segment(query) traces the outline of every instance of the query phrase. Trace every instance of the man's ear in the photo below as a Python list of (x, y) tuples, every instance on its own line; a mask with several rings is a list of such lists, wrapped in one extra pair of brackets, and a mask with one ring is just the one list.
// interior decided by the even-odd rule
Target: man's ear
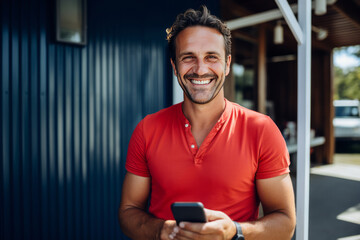
[(170, 59), (173, 70), (175, 75), (177, 76), (176, 68), (175, 64), (172, 59)]
[(230, 71), (231, 61), (231, 55), (229, 55), (227, 56), (226, 69), (226, 77), (228, 75)]

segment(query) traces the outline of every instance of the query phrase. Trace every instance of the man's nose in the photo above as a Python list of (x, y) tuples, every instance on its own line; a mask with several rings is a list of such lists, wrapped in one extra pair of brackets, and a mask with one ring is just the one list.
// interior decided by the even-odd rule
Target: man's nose
[(201, 76), (202, 75), (206, 74), (208, 72), (208, 68), (206, 63), (205, 62), (201, 60), (197, 60), (193, 68), (194, 73), (195, 73)]

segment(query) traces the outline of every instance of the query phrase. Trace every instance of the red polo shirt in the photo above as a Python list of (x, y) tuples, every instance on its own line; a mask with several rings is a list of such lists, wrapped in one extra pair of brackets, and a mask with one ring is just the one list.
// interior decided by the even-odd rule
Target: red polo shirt
[(200, 147), (198, 148), (191, 131), (191, 125), (182, 112), (181, 103), (147, 116), (138, 125), (135, 129), (129, 144), (126, 166), (127, 171), (143, 177), (151, 177), (151, 196), (149, 212), (160, 219), (173, 219), (170, 207), (171, 203), (178, 201), (201, 201), (207, 209), (223, 211), (234, 220), (239, 221), (257, 220), (258, 216), (259, 199), (256, 192), (255, 180), (275, 177), (289, 172), (289, 156), (284, 139), (277, 127), (269, 117), (247, 109), (226, 100), (226, 106), (222, 115)]

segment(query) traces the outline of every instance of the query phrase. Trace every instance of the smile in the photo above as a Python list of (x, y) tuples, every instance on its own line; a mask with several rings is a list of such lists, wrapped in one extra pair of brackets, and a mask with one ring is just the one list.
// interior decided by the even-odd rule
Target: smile
[(199, 85), (205, 85), (210, 83), (212, 79), (208, 80), (200, 80), (202, 81), (198, 80), (193, 80), (192, 78), (191, 83)]

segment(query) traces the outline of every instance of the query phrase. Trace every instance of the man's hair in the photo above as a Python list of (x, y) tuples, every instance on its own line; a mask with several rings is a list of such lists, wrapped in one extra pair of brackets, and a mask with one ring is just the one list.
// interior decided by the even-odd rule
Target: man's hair
[(215, 16), (210, 14), (210, 13), (206, 6), (202, 6), (200, 10), (189, 9), (184, 13), (179, 14), (176, 19), (171, 28), (166, 29), (167, 35), (169, 54), (175, 65), (176, 63), (176, 37), (180, 32), (188, 27), (195, 26), (203, 26), (213, 28), (219, 31), (223, 35), (224, 39), (225, 55), (226, 57), (231, 54), (231, 33), (228, 27), (219, 19)]

